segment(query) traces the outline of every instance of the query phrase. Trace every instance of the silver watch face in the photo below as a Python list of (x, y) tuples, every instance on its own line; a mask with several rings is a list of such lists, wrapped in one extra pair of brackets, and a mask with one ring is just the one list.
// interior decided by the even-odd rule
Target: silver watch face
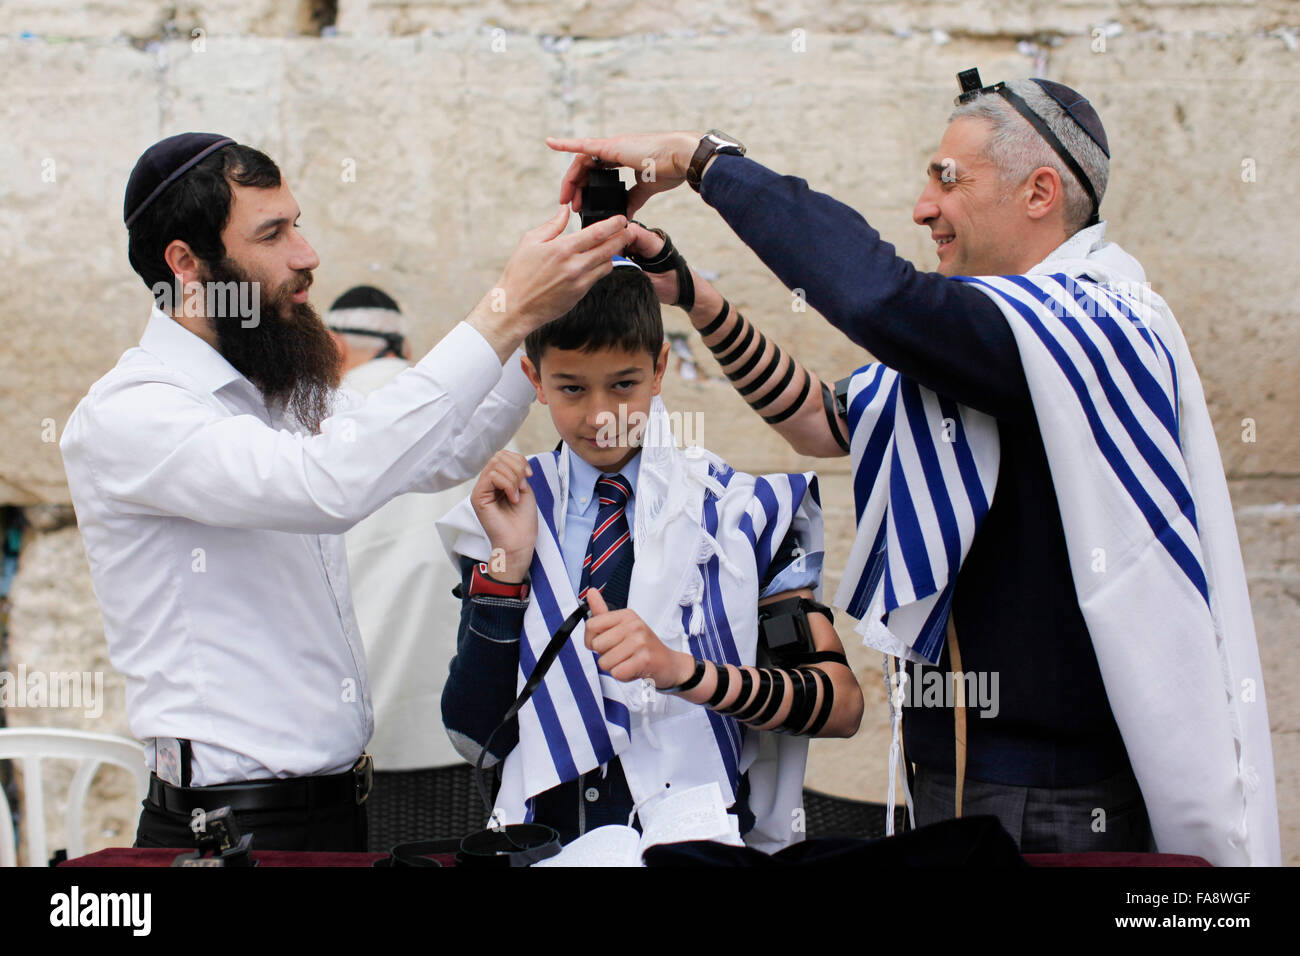
[(719, 130), (714, 129), (709, 131), (705, 134), (705, 138), (712, 142), (716, 147), (729, 146), (735, 147), (744, 152), (744, 146), (738, 141)]

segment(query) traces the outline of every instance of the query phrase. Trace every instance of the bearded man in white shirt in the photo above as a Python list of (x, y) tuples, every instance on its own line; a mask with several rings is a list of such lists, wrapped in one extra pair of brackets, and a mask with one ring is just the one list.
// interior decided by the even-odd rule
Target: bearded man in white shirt
[(206, 813), (227, 805), (260, 849), (365, 850), (370, 763), (363, 751), (374, 727), (363, 652), (350, 597), (343, 532), (399, 493), (439, 491), (475, 475), (524, 420), (532, 394), (515, 353), (527, 332), (565, 312), (604, 273), (629, 239), (622, 216), (566, 236), (567, 209), (522, 237), (494, 289), (422, 361), (367, 397), (339, 388), (339, 352), (307, 297), (318, 258), (298, 229), (299, 207), (275, 164), (262, 153), (216, 134), (186, 133), (164, 139), (142, 154), (128, 181), (124, 210), (132, 265), (156, 297), (140, 347), (129, 349), (76, 407), (60, 444), (114, 666), (126, 677), (127, 718), (153, 772), (136, 839), (138, 846), (189, 846)]

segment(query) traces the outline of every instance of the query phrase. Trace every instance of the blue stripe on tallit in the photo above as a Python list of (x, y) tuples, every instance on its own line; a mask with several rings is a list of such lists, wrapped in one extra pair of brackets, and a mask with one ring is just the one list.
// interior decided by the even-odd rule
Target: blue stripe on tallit
[[(718, 578), (720, 563), (716, 554), (706, 563), (704, 571), (705, 591), (703, 603), (705, 618), (705, 633), (712, 636), (714, 654), (710, 659), (740, 666), (740, 661), (722, 600)], [(739, 786), (738, 765), (741, 743), (740, 727), (735, 719), (707, 708), (707, 715), (734, 793)], [(709, 492), (704, 498), (703, 513), (706, 531), (715, 538), (718, 526), (717, 499)], [(726, 487), (735, 473), (720, 474), (711, 469), (711, 474)], [(690, 608), (683, 608), (683, 630), (689, 635)], [(695, 657), (702, 654), (698, 639), (692, 637), (690, 641)]]
[[(549, 483), (543, 478), (540, 456), (533, 456), (530, 460), (532, 466), (533, 474), (527, 478), (537, 500), (537, 506), (553, 538), (558, 542), (560, 538), (554, 518), (555, 506), (554, 497), (550, 489)], [(559, 451), (550, 454), (554, 463), (558, 463)]]
[(964, 281), (976, 282), (998, 293), (1025, 321), (1057, 364), (1076, 396), (1100, 451), (1121, 484), (1143, 516), (1155, 536), (1208, 605), (1208, 586), (1204, 572), (1195, 556), (1164, 517), (1160, 509), (1146, 492), (1108, 433), (1095, 406), (1089, 397), (1087, 384), (1059, 342), (1043, 325), (1034, 308), (979, 279), (969, 278)]
[[(597, 701), (583, 669), (576, 642), (572, 639), (560, 649), (558, 660), (594, 752), (600, 763), (606, 763), (615, 756), (612, 742), (605, 724), (606, 716), (604, 709)], [(553, 719), (541, 721), (554, 764), (562, 782), (577, 778), (579, 774), (553, 703), (547, 693), (543, 700)], [(557, 631), (567, 616), (561, 609), (537, 552), (529, 569), (532, 589), (548, 633)], [(540, 461), (534, 457), (533, 474), (527, 479), (534, 493), (547, 530), (559, 549), (553, 515), (555, 502)], [(520, 640), (521, 665), (526, 663), (525, 676), (530, 675), (537, 661), (527, 640)], [(545, 680), (533, 696), (542, 695), (546, 689)], [(539, 719), (544, 711), (539, 705)], [(582, 653), (592, 653), (584, 647)]]
[(774, 544), (772, 539), (775, 526), (775, 518), (779, 507), (774, 490), (766, 479), (757, 476), (754, 485), (754, 497), (760, 504), (766, 517), (763, 528), (756, 543), (756, 571), (758, 578), (762, 580), (771, 561)]
[(1181, 450), (1181, 426), (1179, 396), (1179, 386), (1176, 363), (1171, 352), (1159, 335), (1140, 320), (1131, 309), (1125, 297), (1117, 292), (1100, 287), (1106, 291), (1119, 314), (1128, 320), (1147, 343), (1154, 353), (1158, 350), (1163, 357), (1173, 389), (1174, 436)]
[[(544, 682), (538, 686), (528, 702), (534, 708), (554, 766), (562, 779), (574, 779), (579, 775), (563, 732), (556, 710)], [(537, 660), (526, 638), (519, 641), (520, 667), (525, 675), (530, 675), (536, 666)], [(565, 777), (566, 773), (571, 773), (572, 777)]]
[(961, 556), (960, 534), (955, 513), (947, 489), (938, 454), (925, 412), (919, 389), (914, 382), (908, 381), (900, 392), (915, 446), (925, 479), (944, 547), (949, 575), (960, 566)]
[(754, 528), (752, 516), (746, 511), (741, 517), (738, 523), (738, 529), (748, 540), (752, 548), (757, 549), (757, 534)]
[[(560, 649), (558, 659), (596, 757), (601, 764), (606, 763), (616, 755), (606, 726), (604, 709), (597, 701), (582, 665), (579, 653), (596, 656), (584, 646), (579, 650), (575, 636)], [(530, 573), (534, 591), (540, 599), (539, 604), (549, 635), (558, 630), (567, 616), (560, 607), (536, 553)], [(553, 517), (554, 499), (539, 463), (528, 480), (533, 489), (556, 546), (557, 553), (562, 554), (555, 531)], [(544, 493), (538, 493), (539, 484)]]
[[(904, 564), (909, 580), (907, 593), (915, 598), (926, 596), (935, 592), (938, 586), (934, 580), (926, 544), (908, 485), (908, 479), (895, 442), (891, 457), (890, 482), (890, 509), (902, 552)], [(893, 581), (895, 569), (891, 562), (885, 574), (887, 590), (886, 610), (891, 611), (899, 606)]]
[[(894, 421), (893, 411), (896, 400), (899, 378), (893, 375), (889, 395), (885, 400), (885, 407), (867, 441), (862, 457), (862, 465), (854, 475), (854, 496), (856, 520), (860, 522), (876, 474), (883, 466), (885, 453), (893, 433)], [(864, 388), (859, 397), (863, 395), (873, 396), (886, 376), (884, 366), (876, 365), (879, 373), (870, 385)], [(869, 397), (866, 403), (853, 402), (857, 409), (854, 428), (869, 401)]]
[[(765, 515), (765, 524), (756, 544), (757, 576), (761, 582), (765, 577), (781, 541), (774, 533), (779, 525), (781, 506), (776, 486), (759, 476), (755, 481), (754, 490), (755, 499), (761, 504)], [(808, 489), (807, 479), (801, 474), (792, 473), (785, 476), (789, 484), (790, 515), (792, 519), (801, 504)]]
[(846, 611), (852, 616), (859, 619), (865, 617), (870, 599), (884, 571), (887, 560), (887, 552), (884, 546), (887, 532), (886, 523), (882, 521), (875, 540), (872, 545), (863, 574), (858, 581)]
[[(1122, 368), (1126, 371), (1133, 385), (1148, 407), (1177, 444), (1178, 436), (1174, 406), (1170, 402), (1170, 397), (1157, 381), (1135, 350), (1132, 343), (1119, 327), (1113, 316), (1105, 311), (1105, 306), (1096, 298), (1088, 293), (1083, 284), (1063, 275), (1051, 276), (1080, 305), (1085, 314), (1098, 320), (1096, 324), (1114, 350)], [(1151, 346), (1152, 356), (1159, 360), (1155, 347)], [(1145, 328), (1138, 325), (1139, 331), (1146, 332)], [(1100, 321), (1103, 315), (1108, 321)]]
[(951, 584), (944, 588), (922, 627), (913, 648), (932, 663), (937, 664), (940, 658), (941, 650), (946, 638), (946, 627), (950, 612), (953, 594), (955, 589)]
[(851, 435), (855, 429), (863, 412), (873, 399), (885, 377), (884, 366), (878, 363), (874, 363), (862, 367), (853, 374), (854, 378), (865, 373), (872, 376), (856, 395), (850, 399), (847, 416)]
[[(1111, 410), (1150, 469), (1157, 477), (1195, 532), (1197, 527), (1194, 503), (1190, 491), (1171, 462), (1158, 447), (1136, 417), (1112, 376), (1110, 366), (1098, 348), (1072, 315), (1063, 315), (1059, 319), (1079, 344), (1091, 364)], [(1139, 374), (1145, 375), (1155, 389), (1161, 389), (1125, 339), (1133, 367), (1122, 365), (1132, 377)], [(1101, 313), (1093, 321), (1113, 345), (1112, 333), (1122, 339), (1122, 334), (1112, 326), (1116, 319), (1108, 313)], [(1012, 279), (1015, 284), (1025, 288), (1050, 310), (1051, 294), (1033, 285)], [(1066, 276), (1052, 276), (1059, 284)], [(1151, 411), (1159, 417), (1158, 410), (1152, 407)], [(1121, 364), (1126, 356), (1120, 354)]]
[[(892, 582), (892, 573), (890, 572), (888, 559), (885, 560), (885, 572), (883, 575), (883, 584), (885, 591), (885, 604), (886, 612), (899, 606), (897, 595)], [(882, 529), (887, 527), (887, 523), (882, 523)], [(888, 540), (886, 530), (886, 543)]]
[(965, 426), (957, 403), (943, 396), (938, 396), (941, 415), (956, 422), (956, 434), (951, 446), (977, 527), (988, 511), (989, 505), (966, 432)]
[[(738, 722), (733, 718), (706, 708), (710, 729), (713, 735), (734, 792), (738, 783), (737, 767), (741, 743)], [(703, 641), (699, 638), (692, 636), (687, 639), (690, 651), (696, 658), (713, 660), (716, 664), (723, 655), (712, 654), (709, 649), (715, 645), (713, 641)], [(682, 624), (685, 629), (688, 625), (691, 610), (685, 607), (682, 614)], [(710, 632), (711, 621), (706, 626), (706, 639)], [(712, 613), (711, 609), (706, 609), (706, 621)], [(706, 604), (710, 601), (706, 597)]]
[[(529, 702), (535, 709), (554, 767), (563, 780), (576, 778), (579, 774), (563, 731), (555, 705), (544, 682), (535, 691)], [(533, 592), (544, 619), (553, 632), (560, 625), (551, 623), (558, 610), (548, 582), (540, 570), (540, 560), (535, 552), (529, 574), (536, 574)], [(520, 667), (526, 680), (531, 675), (538, 661), (528, 640), (520, 639)], [(528, 480), (539, 500), (553, 500), (545, 481), (540, 481), (541, 466), (534, 458), (533, 477)], [(550, 510), (542, 511), (544, 516), (550, 516)], [(546, 614), (549, 607), (551, 614)]]
[(602, 697), (605, 715), (608, 721), (622, 727), (625, 731), (630, 731), (631, 724), (630, 713), (626, 705), (619, 701), (606, 697)]
[[(1110, 365), (1075, 317), (1068, 314), (1060, 314), (1057, 319), (1071, 334), (1087, 356), (1112, 412), (1122, 425), (1142, 457), (1195, 527), (1195, 514), (1188, 515), (1184, 505), (1191, 506), (1191, 496), (1167, 458), (1159, 449), (1134, 414), (1111, 373)], [(1086, 312), (1115, 350), (1121, 365), (1152, 412), (1177, 443), (1176, 427), (1166, 394), (1142, 362), (1129, 341), (1117, 327), (1115, 317), (1103, 311), (1099, 301), (1089, 298), (1093, 312)], [(1013, 280), (1014, 284), (1021, 286), (1055, 314), (1066, 310), (1052, 308), (1055, 297), (1031, 283), (1027, 284)], [(1051, 276), (1068, 291), (1065, 276)], [(1149, 391), (1157, 392), (1158, 398), (1149, 397)], [(1165, 405), (1163, 413), (1157, 405)]]

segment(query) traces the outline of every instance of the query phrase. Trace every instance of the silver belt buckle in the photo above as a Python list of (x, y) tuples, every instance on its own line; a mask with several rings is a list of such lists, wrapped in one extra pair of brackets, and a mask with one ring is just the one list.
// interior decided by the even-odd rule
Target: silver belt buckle
[(373, 761), (371, 756), (368, 752), (364, 752), (352, 769), (355, 782), (355, 798), (357, 806), (365, 803), (372, 789), (373, 777)]

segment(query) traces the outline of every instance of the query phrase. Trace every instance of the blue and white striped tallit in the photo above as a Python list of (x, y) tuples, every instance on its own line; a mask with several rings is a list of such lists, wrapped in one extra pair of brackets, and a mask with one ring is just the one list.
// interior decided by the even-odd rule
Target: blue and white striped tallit
[[(635, 803), (648, 813), (669, 784), (674, 791), (717, 781), (727, 804), (733, 803), (741, 774), (749, 772), (749, 806), (758, 821), (745, 842), (770, 853), (803, 837), (791, 824), (801, 803), (807, 740), (789, 736), (748, 732), (734, 719), (655, 690), (651, 681), (624, 683), (598, 671), (581, 624), (519, 716), (519, 745), (506, 757), (497, 807), (506, 823), (530, 820), (532, 797), (619, 757)], [(637, 612), (668, 647), (717, 661), (754, 664), (756, 654), (758, 585), (788, 529), (796, 531), (807, 561), (821, 561), (822, 529), (815, 474), (739, 474), (702, 449), (677, 450), (663, 403), (656, 397), (644, 437), (632, 521), (635, 559), (627, 606)], [(530, 575), (533, 596), (525, 615), (517, 686), (521, 688), (554, 631), (578, 603), (560, 556), (568, 488), (567, 453), (553, 453), (530, 458), (539, 529)], [(467, 499), (438, 523), (442, 539), (451, 554), (486, 562), (491, 549)]]
[(864, 623), (864, 642), (894, 656), (936, 664), (942, 648), (955, 578), (992, 499), (1000, 456), (996, 423), (991, 417), (942, 398), (878, 363), (861, 369), (851, 380), (848, 403), (857, 533), (836, 603)]
[[(1150, 291), (1140, 265), (1113, 243), (1104, 243), (1104, 223), (1079, 232), (1025, 276), (966, 278), (1001, 308), (1017, 340), (1056, 490), (1076, 593), (1093, 642), (1109, 701), (1143, 793), (1159, 850), (1201, 855), (1216, 864), (1279, 864), (1280, 846), (1272, 755), (1262, 677), (1245, 577), (1221, 460), (1199, 380), (1180, 330), (1164, 301)], [(997, 428), (990, 417), (959, 407), (877, 365), (856, 374), (848, 396), (858, 533), (836, 603), (857, 616), (865, 643), (909, 660), (938, 661), (954, 580), (997, 484)]]

